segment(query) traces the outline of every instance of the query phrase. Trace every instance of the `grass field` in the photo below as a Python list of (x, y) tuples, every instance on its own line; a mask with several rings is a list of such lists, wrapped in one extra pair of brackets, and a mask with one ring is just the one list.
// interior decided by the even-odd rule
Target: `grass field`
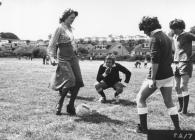
[[(134, 133), (130, 130), (134, 128), (138, 122), (138, 119), (136, 107), (134, 100), (142, 82), (143, 81), (148, 70), (147, 68), (134, 68), (133, 62), (118, 62), (126, 67), (133, 73), (129, 84), (124, 90), (119, 104), (115, 104), (109, 103), (105, 104), (101, 104), (97, 101), (99, 97), (95, 90), (93, 85), (95, 81), (97, 70), (102, 61), (81, 61), (80, 63), (85, 86), (80, 91), (77, 99), (75, 105), (86, 103), (93, 109), (100, 111), (100, 113), (95, 115), (91, 115), (87, 117), (79, 117), (77, 116), (71, 117), (65, 114), (61, 116), (55, 116), (55, 108), (58, 98), (57, 92), (50, 90), (48, 86), (51, 74), (55, 71), (55, 67), (48, 65), (42, 65), (42, 59), (35, 59), (32, 61), (24, 59), (20, 60), (12, 58), (0, 58), (0, 140), (82, 140), (146, 140), (148, 136)], [(162, 99), (161, 93), (160, 95), (158, 91), (147, 100), (149, 109), (148, 122), (148, 127), (152, 129), (173, 129), (173, 126)], [(189, 129), (195, 130), (195, 71), (189, 85), (191, 95), (189, 107), (189, 116), (185, 116), (181, 117), (181, 125), (182, 129)], [(108, 100), (112, 100), (114, 91), (111, 89), (105, 91), (107, 96)], [(66, 113), (66, 105), (70, 97), (66, 97), (62, 113)], [(176, 94), (173, 89), (173, 98), (175, 103), (177, 103)], [(125, 77), (121, 75), (123, 79)]]

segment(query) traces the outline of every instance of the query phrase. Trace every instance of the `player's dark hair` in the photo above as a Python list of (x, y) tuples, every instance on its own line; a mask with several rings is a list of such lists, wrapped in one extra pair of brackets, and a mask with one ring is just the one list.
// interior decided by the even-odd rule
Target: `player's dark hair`
[(140, 31), (144, 31), (151, 32), (157, 29), (161, 29), (161, 26), (159, 22), (157, 17), (154, 17), (144, 16), (139, 24), (139, 27)]
[(172, 20), (169, 24), (170, 29), (181, 29), (181, 30), (185, 29), (185, 22), (183, 20), (179, 19), (176, 19)]

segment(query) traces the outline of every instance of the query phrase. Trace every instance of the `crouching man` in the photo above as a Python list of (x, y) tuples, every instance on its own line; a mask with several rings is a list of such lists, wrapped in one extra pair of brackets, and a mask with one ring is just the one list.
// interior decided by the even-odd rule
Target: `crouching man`
[(128, 84), (131, 76), (131, 72), (126, 68), (118, 63), (115, 63), (115, 57), (111, 55), (108, 55), (105, 59), (104, 64), (101, 64), (98, 71), (97, 78), (96, 77), (97, 82), (95, 85), (95, 87), (100, 96), (101, 96), (99, 100), (101, 103), (105, 103), (106, 101), (106, 97), (104, 91), (104, 90), (112, 87), (115, 91), (114, 98), (115, 96), (115, 103), (118, 103), (119, 101), (119, 93), (120, 95), (123, 91), (124, 86), (125, 87), (121, 82), (122, 79), (120, 79), (119, 72), (121, 72), (125, 74), (125, 78), (126, 77), (124, 82)]

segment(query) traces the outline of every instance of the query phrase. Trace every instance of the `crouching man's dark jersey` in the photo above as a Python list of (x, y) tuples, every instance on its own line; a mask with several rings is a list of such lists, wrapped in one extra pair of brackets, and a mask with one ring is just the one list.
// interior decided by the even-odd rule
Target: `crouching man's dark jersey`
[(96, 80), (99, 82), (103, 80), (108, 86), (112, 86), (116, 83), (122, 80), (120, 79), (119, 75), (119, 72), (121, 72), (125, 74), (125, 78), (126, 77), (124, 82), (127, 83), (129, 82), (131, 76), (131, 72), (128, 69), (117, 63), (115, 63), (112, 67), (110, 73), (106, 76), (104, 77), (103, 75), (106, 70), (108, 67), (104, 64), (100, 65), (97, 76)]

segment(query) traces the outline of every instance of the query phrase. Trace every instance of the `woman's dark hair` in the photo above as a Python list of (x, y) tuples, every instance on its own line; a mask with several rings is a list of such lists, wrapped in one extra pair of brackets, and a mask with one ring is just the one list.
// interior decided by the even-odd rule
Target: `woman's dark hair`
[(160, 25), (157, 17), (154, 17), (144, 16), (139, 24), (139, 28), (141, 32), (143, 30), (144, 31), (151, 32), (156, 29), (161, 29), (161, 25)]
[(181, 29), (181, 30), (185, 29), (185, 22), (183, 20), (179, 19), (176, 19), (172, 20), (169, 24), (170, 29)]
[(77, 15), (78, 17), (78, 12), (71, 9), (66, 9), (68, 10), (65, 10), (59, 20), (59, 23), (61, 23), (65, 21), (70, 15), (74, 13), (76, 17)]

